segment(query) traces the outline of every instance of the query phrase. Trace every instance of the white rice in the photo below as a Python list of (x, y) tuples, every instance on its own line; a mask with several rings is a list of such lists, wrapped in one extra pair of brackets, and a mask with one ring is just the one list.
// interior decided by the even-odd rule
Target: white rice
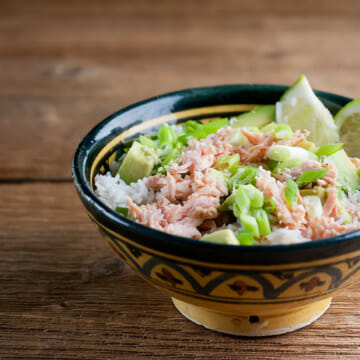
[(136, 183), (132, 183), (128, 186), (120, 177), (118, 173), (114, 178), (109, 171), (104, 175), (95, 175), (95, 184), (96, 188), (95, 192), (103, 202), (113, 209), (117, 207), (128, 207), (127, 202), (129, 196), (133, 202), (139, 205), (153, 202), (154, 198), (154, 191), (147, 189), (145, 184), (148, 178), (139, 179)]
[(299, 243), (311, 241), (311, 240), (306, 238), (302, 236), (301, 232), (297, 229), (293, 229), (293, 230), (287, 228), (273, 227), (272, 229), (272, 233), (266, 236), (266, 240), (262, 241), (262, 244), (278, 245), (297, 244)]
[(353, 193), (349, 193), (348, 197), (347, 195), (343, 196), (342, 201), (343, 204), (346, 210), (352, 214), (353, 220), (354, 222), (358, 222), (360, 219), (360, 191), (356, 191)]

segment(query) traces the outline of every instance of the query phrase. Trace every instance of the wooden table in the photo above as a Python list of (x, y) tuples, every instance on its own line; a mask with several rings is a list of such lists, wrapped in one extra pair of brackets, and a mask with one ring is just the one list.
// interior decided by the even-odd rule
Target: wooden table
[(360, 95), (360, 1), (355, 1), (279, 1), (169, 1), (165, 0), (143, 1), (54, 1), (0, 0), (0, 263), (0, 359), (327, 359), (360, 359), (360, 283), (337, 296), (328, 312), (318, 321), (305, 329), (287, 335), (260, 339), (235, 338), (211, 332), (189, 322), (175, 310), (169, 298), (139, 279), (116, 255), (101, 238), (90, 223), (78, 198), (71, 180), (70, 163), (76, 145), (88, 130), (107, 115), (126, 105), (160, 93), (195, 86), (245, 82), (290, 84), (302, 73), (306, 73), (315, 88), (355, 97)]

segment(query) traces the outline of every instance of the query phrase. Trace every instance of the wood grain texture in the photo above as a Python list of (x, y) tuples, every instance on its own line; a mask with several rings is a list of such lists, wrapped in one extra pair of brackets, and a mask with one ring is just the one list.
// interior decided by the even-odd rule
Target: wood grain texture
[(360, 359), (360, 285), (356, 285), (337, 296), (328, 312), (313, 325), (291, 334), (261, 339), (236, 338), (213, 333), (189, 322), (175, 310), (169, 298), (143, 281), (119, 259), (91, 225), (71, 183), (70, 162), (77, 143), (88, 130), (107, 115), (124, 106), (154, 95), (183, 88), (230, 83), (291, 83), (302, 73), (306, 73), (315, 88), (355, 97), (360, 94), (359, 2), (355, 0), (287, 1), (186, 0), (80, 1), (0, 0), (0, 203), (0, 359), (326, 359)]
[(35, 1), (1, 0), (0, 8), (0, 144), (6, 143), (8, 151), (0, 151), (0, 161), (3, 170), (0, 175), (1, 179), (28, 178), (45, 179), (70, 178), (69, 164), (75, 147), (83, 135), (94, 125), (112, 112), (124, 106), (154, 95), (182, 88), (229, 83), (275, 83), (290, 84), (302, 73), (306, 73), (315, 88), (355, 97), (360, 95), (359, 77), (360, 73), (359, 61), (360, 45), (358, 39), (360, 28), (359, 18), (360, 6), (358, 1), (271, 1), (169, 1), (165, 0), (147, 1)]

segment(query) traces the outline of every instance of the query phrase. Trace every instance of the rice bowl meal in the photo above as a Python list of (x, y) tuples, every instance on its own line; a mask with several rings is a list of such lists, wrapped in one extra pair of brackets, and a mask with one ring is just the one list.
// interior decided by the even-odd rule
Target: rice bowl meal
[(348, 147), (346, 139), (352, 134), (342, 132), (341, 127), (352, 115), (352, 108), (359, 108), (357, 100), (349, 104), (334, 118), (312, 91), (306, 77), (302, 76), (281, 98), (276, 104), (256, 107), (252, 111), (229, 118), (220, 118), (205, 123), (189, 120), (181, 124), (163, 125), (155, 132), (144, 134), (123, 144), (124, 154), (112, 163), (108, 173), (95, 175), (95, 190), (100, 199), (115, 211), (139, 223), (167, 233), (212, 242), (233, 245), (253, 245), (292, 244), (313, 241), (353, 231), (360, 229), (360, 159), (353, 156), (356, 149)]
[(105, 240), (127, 264), (154, 287), (171, 297), (176, 308), (188, 319), (209, 329), (239, 336), (266, 336), (282, 334), (307, 326), (325, 313), (335, 295), (360, 279), (359, 205), (360, 201), (359, 159), (360, 99), (353, 100), (336, 94), (313, 90), (303, 75), (292, 87), (260, 84), (237, 84), (186, 89), (153, 97), (121, 109), (107, 117), (88, 132), (78, 145), (73, 158), (72, 171), (75, 185), (81, 200), (92, 222)]

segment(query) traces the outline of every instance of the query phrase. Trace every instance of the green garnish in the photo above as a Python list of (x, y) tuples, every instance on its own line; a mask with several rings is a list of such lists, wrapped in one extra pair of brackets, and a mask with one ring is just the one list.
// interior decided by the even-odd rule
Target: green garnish
[(242, 133), (241, 129), (238, 129), (235, 131), (229, 136), (228, 141), (231, 145), (235, 146), (235, 147), (244, 145), (248, 143), (249, 143), (249, 141), (246, 136)]
[(230, 171), (231, 172), (234, 167), (236, 167), (240, 160), (240, 158), (239, 154), (236, 153), (236, 154), (229, 156), (227, 155), (222, 157), (216, 162), (215, 167), (218, 170), (224, 170), (226, 169)]
[(279, 171), (277, 170), (283, 171), (286, 169), (290, 169), (295, 167), (299, 167), (302, 163), (303, 162), (302, 159), (296, 158), (290, 158), (290, 159), (283, 161), (279, 162), (277, 167), (274, 169), (274, 173), (276, 173)]
[(341, 149), (344, 144), (343, 143), (340, 143), (336, 144), (327, 144), (322, 146), (317, 150), (315, 154), (319, 157), (324, 156), (329, 156), (335, 153)]
[(249, 184), (250, 185), (242, 185), (241, 188), (242, 188), (249, 199), (250, 201), (250, 206), (253, 208), (261, 208), (263, 205), (263, 193), (255, 187), (254, 186)]
[(124, 207), (116, 206), (115, 211), (127, 217), (129, 213), (129, 209), (126, 207)]
[(297, 183), (300, 187), (301, 186), (307, 183), (311, 183), (315, 182), (319, 179), (321, 179), (326, 175), (329, 170), (329, 168), (320, 168), (322, 169), (318, 169), (306, 171), (303, 172), (296, 181), (296, 185)]
[(266, 162), (266, 166), (270, 169), (268, 170), (274, 170), (277, 166), (279, 163), (279, 162), (274, 160), (270, 160)]
[(158, 135), (159, 143), (160, 147), (164, 146), (174, 147), (176, 143), (177, 137), (172, 127), (167, 124), (163, 124), (159, 129), (157, 135)]
[(285, 200), (286, 200), (288, 204), (292, 207), (296, 201), (297, 200), (298, 186), (292, 179), (289, 179), (284, 191)]
[(228, 126), (228, 118), (216, 119), (218, 120), (209, 121), (208, 123), (204, 124), (199, 123), (192, 120), (187, 121), (183, 124), (183, 128), (184, 134), (179, 136), (179, 140), (185, 145), (186, 145), (189, 139), (193, 138), (199, 140), (205, 138), (210, 134), (215, 133), (221, 128)]
[(207, 122), (207, 123), (202, 125), (203, 127), (204, 132), (208, 135), (214, 133), (215, 133), (221, 128), (227, 127), (228, 125), (228, 118), (223, 118), (219, 119)]
[(185, 134), (182, 134), (177, 137), (177, 144), (181, 144), (181, 146), (186, 146), (188, 145), (188, 141), (190, 138), (189, 136)]
[[(235, 200), (232, 201), (232, 209), (234, 216), (240, 220), (245, 230), (251, 232), (252, 236), (259, 238), (261, 232), (267, 234), (270, 225), (265, 211), (260, 208), (263, 206), (263, 194), (257, 189), (252, 185), (240, 185), (235, 194), (230, 196)], [(250, 215), (254, 211), (255, 216)], [(261, 212), (257, 212), (258, 209)]]
[(283, 123), (279, 124), (275, 123), (272, 123), (267, 125), (261, 129), (261, 132), (268, 132), (273, 130), (274, 132), (274, 138), (277, 140), (288, 140), (292, 138), (293, 133), (291, 127), (288, 125)]
[(235, 195), (234, 204), (233, 206), (234, 214), (237, 218), (240, 218), (240, 214), (246, 212), (248, 212), (250, 208), (250, 200), (245, 191), (241, 186), (237, 191)]
[(204, 130), (203, 127), (203, 125), (199, 123), (192, 120), (188, 120), (190, 121), (185, 122), (183, 126), (184, 133), (186, 138), (188, 139), (193, 138), (199, 140), (206, 137), (207, 135)]
[(171, 149), (167, 154), (164, 159), (161, 163), (161, 166), (165, 166), (169, 164), (171, 161), (177, 159), (179, 155), (179, 152), (177, 150), (173, 149)]
[(253, 243), (254, 237), (252, 232), (250, 231), (244, 230), (237, 232), (237, 238), (241, 246), (242, 245), (253, 245)]
[(153, 149), (157, 148), (157, 146), (156, 142), (145, 136), (141, 135), (140, 134), (139, 140), (140, 144), (144, 146), (146, 146), (150, 148), (155, 148)]
[(258, 173), (258, 169), (253, 167), (251, 167), (241, 166), (240, 168), (239, 166), (237, 173), (230, 178), (230, 188), (237, 188), (241, 185), (254, 184), (255, 182), (255, 177), (256, 177)]
[(245, 213), (241, 214), (240, 215), (240, 220), (243, 225), (245, 230), (253, 233), (254, 237), (259, 238), (260, 236), (260, 232), (259, 227), (257, 221), (255, 217), (248, 214), (243, 214)]
[(291, 159), (300, 159), (304, 161), (307, 160), (318, 160), (315, 154), (311, 152), (300, 147), (283, 145), (272, 145), (267, 152), (267, 155), (270, 160), (281, 161), (288, 161)]
[(275, 139), (280, 140), (288, 140), (292, 138), (293, 133), (289, 125), (285, 124), (278, 124), (278, 125), (274, 130), (274, 135)]
[(274, 200), (270, 199), (264, 199), (264, 204), (263, 208), (267, 213), (271, 213), (270, 214), (274, 212), (276, 208), (276, 204)]
[(262, 209), (258, 209), (254, 210), (254, 215), (256, 219), (257, 223), (259, 227), (260, 233), (265, 236), (270, 234), (271, 233), (271, 229), (268, 217), (266, 212)]

